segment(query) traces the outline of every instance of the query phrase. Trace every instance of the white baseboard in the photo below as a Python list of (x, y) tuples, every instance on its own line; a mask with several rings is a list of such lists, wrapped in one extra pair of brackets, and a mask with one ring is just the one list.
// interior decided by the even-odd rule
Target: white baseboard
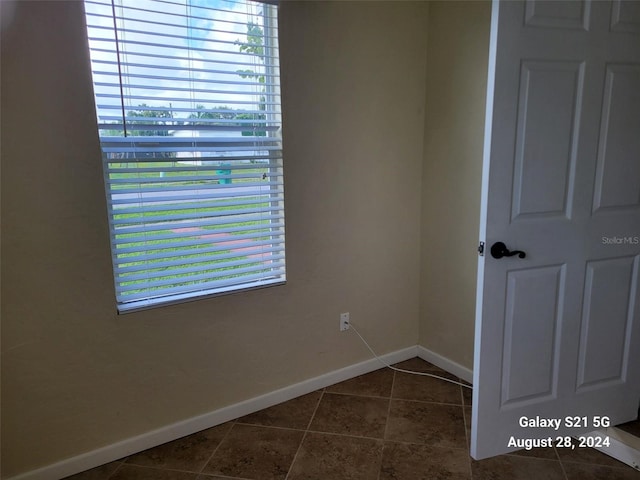
[(594, 431), (584, 435), (603, 438), (608, 437), (609, 443), (609, 447), (594, 447), (598, 450), (626, 464), (639, 471), (640, 471), (640, 438), (618, 428), (610, 427), (603, 430)]
[(436, 353), (429, 350), (421, 346), (417, 346), (418, 356), (422, 359), (429, 362), (466, 381), (472, 384), (473, 378), (473, 374), (472, 370)]
[[(47, 466), (8, 478), (5, 480), (57, 480), (104, 464), (127, 456), (223, 423), (334, 384), (378, 369), (383, 366), (377, 359), (372, 359), (342, 368), (296, 384), (201, 415), (148, 432)], [(418, 347), (413, 346), (384, 355), (380, 358), (388, 363), (396, 363), (418, 356)]]

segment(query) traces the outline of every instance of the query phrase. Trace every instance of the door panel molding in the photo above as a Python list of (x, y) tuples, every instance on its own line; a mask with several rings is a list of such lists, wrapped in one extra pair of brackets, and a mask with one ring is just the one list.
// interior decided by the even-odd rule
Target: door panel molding
[[(521, 65), (514, 171), (514, 183), (512, 203), (512, 220), (524, 220), (543, 216), (549, 218), (558, 217), (571, 218), (575, 177), (575, 167), (577, 154), (584, 87), (584, 62), (566, 61), (546, 61), (524, 60)], [(544, 197), (537, 194), (537, 187), (543, 181), (547, 188)], [(553, 98), (549, 98), (549, 91), (553, 92)]]
[(610, 32), (616, 32), (635, 33), (640, 34), (640, 3), (636, 2), (628, 1), (614, 0), (612, 4), (612, 8), (610, 28)]
[[(506, 310), (505, 314), (501, 396), (501, 407), (513, 408), (525, 403), (529, 405), (555, 397), (557, 393), (558, 377), (557, 372), (559, 337), (561, 330), (566, 271), (566, 265), (555, 265), (533, 268), (507, 271)], [(523, 369), (527, 369), (528, 375), (523, 377), (520, 373)], [(546, 300), (555, 297), (555, 302), (551, 303)]]
[(553, 28), (589, 30), (590, 6), (590, 0), (577, 1), (566, 3), (543, 1), (527, 0), (525, 7), (525, 15), (524, 24), (527, 26)]
[(640, 208), (640, 164), (637, 160), (640, 156), (640, 75), (640, 64), (631, 64), (607, 64), (597, 160), (595, 189), (593, 203), (593, 213), (603, 209), (612, 210), (631, 207)]
[(638, 261), (640, 256), (625, 257), (588, 261), (585, 274), (584, 303), (582, 316), (579, 355), (577, 392), (599, 388), (625, 382), (628, 369), (630, 331), (635, 313), (635, 296), (634, 287), (638, 281)]

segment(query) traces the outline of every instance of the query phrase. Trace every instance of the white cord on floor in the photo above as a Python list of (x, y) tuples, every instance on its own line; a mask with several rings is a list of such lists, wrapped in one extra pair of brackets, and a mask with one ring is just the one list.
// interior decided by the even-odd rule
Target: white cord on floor
[(349, 322), (349, 329), (354, 331), (362, 341), (377, 360), (385, 366), (395, 371), (411, 374), (430, 377), (442, 380), (471, 389), (472, 389), (472, 386), (443, 377), (433, 374), (423, 372), (419, 372), (407, 370), (395, 367), (390, 365), (383, 360), (379, 357), (368, 343), (362, 336), (351, 322)]

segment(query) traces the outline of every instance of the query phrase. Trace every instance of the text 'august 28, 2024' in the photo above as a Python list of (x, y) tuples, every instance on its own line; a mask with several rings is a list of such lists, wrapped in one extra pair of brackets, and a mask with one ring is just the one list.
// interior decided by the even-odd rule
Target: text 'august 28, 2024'
[[(560, 429), (593, 429), (608, 428), (611, 424), (609, 417), (605, 416), (568, 416), (561, 418), (549, 418), (537, 416), (533, 417), (521, 416), (517, 421), (523, 435), (510, 436), (507, 447), (530, 450), (534, 448), (541, 448), (550, 447), (574, 449), (579, 448), (601, 448), (610, 446), (610, 440), (607, 435), (593, 434), (580, 435), (576, 436), (557, 434)], [(540, 435), (541, 432), (549, 432), (548, 436)]]

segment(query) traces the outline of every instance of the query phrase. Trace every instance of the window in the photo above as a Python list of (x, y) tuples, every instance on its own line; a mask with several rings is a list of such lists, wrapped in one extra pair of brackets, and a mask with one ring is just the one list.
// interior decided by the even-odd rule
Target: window
[(122, 312), (206, 296), (282, 283), (285, 279), (284, 206), (277, 27), (277, 6), (246, 0), (84, 0), (109, 217), (115, 283), (118, 309)]

